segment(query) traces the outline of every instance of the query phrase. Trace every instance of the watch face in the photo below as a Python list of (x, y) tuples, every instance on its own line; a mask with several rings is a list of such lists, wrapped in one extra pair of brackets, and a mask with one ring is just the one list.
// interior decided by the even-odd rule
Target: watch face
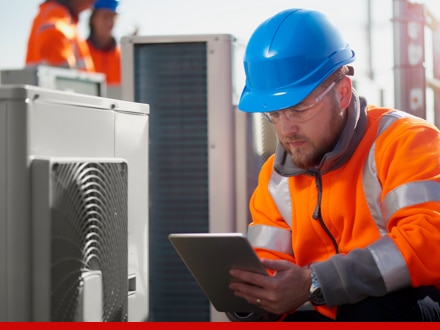
[(309, 298), (310, 302), (314, 305), (321, 305), (325, 304), (325, 299), (322, 292), (319, 281), (318, 280), (315, 274), (312, 269), (311, 274), (311, 279), (312, 281), (309, 293)]
[(325, 304), (325, 300), (321, 290), (321, 288), (317, 288), (311, 292), (310, 293), (309, 298), (312, 304), (315, 305), (321, 305)]

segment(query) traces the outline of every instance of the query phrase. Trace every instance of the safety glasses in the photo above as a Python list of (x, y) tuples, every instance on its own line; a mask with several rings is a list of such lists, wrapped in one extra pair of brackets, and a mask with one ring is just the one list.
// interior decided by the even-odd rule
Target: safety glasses
[(315, 98), (314, 98), (312, 103), (308, 104), (301, 104), (282, 110), (270, 112), (265, 112), (264, 115), (267, 120), (273, 124), (279, 124), (283, 116), (290, 120), (298, 123), (302, 123), (308, 121), (322, 109), (322, 107), (316, 107), (323, 99), (334, 87), (338, 81), (334, 81), (321, 93)]

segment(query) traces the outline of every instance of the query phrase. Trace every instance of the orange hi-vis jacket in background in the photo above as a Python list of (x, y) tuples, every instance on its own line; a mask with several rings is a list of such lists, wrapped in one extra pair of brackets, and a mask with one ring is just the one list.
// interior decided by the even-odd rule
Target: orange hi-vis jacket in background
[(428, 123), (401, 111), (370, 106), (353, 91), (353, 98), (348, 111), (348, 120), (342, 136), (334, 150), (325, 156), (318, 167), (309, 170), (297, 169), (283, 148), (278, 146), (274, 156), (270, 157), (262, 168), (257, 186), (249, 203), (253, 221), (248, 227), (248, 236), (260, 258), (286, 259), (305, 267), (312, 267), (318, 278), (327, 304), (315, 308), (323, 314), (334, 319), (339, 305), (358, 302), (368, 297), (380, 296), (410, 286), (440, 286), (440, 131)]
[(27, 45), (27, 52), (25, 61), (27, 66), (48, 65), (94, 72), (94, 66), (86, 42), (79, 37), (77, 29), (78, 18), (73, 16), (68, 8), (54, 1), (43, 2), (39, 7), (39, 11), (33, 22)]
[(120, 46), (114, 41), (113, 45), (106, 49), (101, 49), (97, 47), (91, 36), (87, 40), (88, 47), (93, 61), (96, 72), (104, 73), (106, 76), (106, 82), (108, 86), (117, 86), (121, 84), (121, 57)]

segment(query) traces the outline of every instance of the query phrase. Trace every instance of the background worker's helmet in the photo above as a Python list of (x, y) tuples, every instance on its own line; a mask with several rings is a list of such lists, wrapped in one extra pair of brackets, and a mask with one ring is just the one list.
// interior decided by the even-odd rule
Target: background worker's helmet
[(96, 9), (107, 9), (112, 11), (116, 13), (118, 9), (119, 1), (120, 0), (97, 0), (95, 3), (93, 8)]
[(300, 9), (290, 9), (279, 13), (262, 23), (252, 34), (245, 51), (244, 62), (246, 81), (238, 106), (240, 110), (247, 112), (267, 112), (281, 110), (298, 104), (331, 74), (340, 67), (354, 61), (355, 53), (343, 39), (340, 33), (325, 15), (316, 11)]

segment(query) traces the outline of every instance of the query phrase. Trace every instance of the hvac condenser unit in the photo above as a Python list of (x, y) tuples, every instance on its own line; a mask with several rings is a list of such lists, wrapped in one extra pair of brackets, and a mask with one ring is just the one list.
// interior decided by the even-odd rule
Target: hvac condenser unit
[(139, 321), (148, 319), (148, 121), (149, 105), (51, 90), (27, 85), (0, 86), (0, 321)]
[(15, 69), (5, 69), (0, 71), (0, 83), (3, 85), (31, 85), (46, 88), (97, 96), (105, 97), (108, 95), (105, 77), (104, 73), (92, 72), (87, 72), (80, 70), (44, 65)]
[(271, 128), (267, 127), (260, 116), (245, 115), (236, 110), (233, 101), (233, 73), (236, 45), (234, 37), (227, 34), (208, 35), (140, 36), (129, 36), (122, 38), (122, 96), (124, 100), (147, 103), (151, 106), (149, 144), (149, 200), (149, 255), (150, 269), (155, 269), (150, 274), (150, 321), (221, 321), (228, 320), (223, 313), (218, 313), (211, 305), (166, 238), (170, 232), (226, 232), (245, 231), (249, 221), (248, 206), (249, 197), (256, 184), (258, 171), (261, 164), (274, 149), (275, 138)]

